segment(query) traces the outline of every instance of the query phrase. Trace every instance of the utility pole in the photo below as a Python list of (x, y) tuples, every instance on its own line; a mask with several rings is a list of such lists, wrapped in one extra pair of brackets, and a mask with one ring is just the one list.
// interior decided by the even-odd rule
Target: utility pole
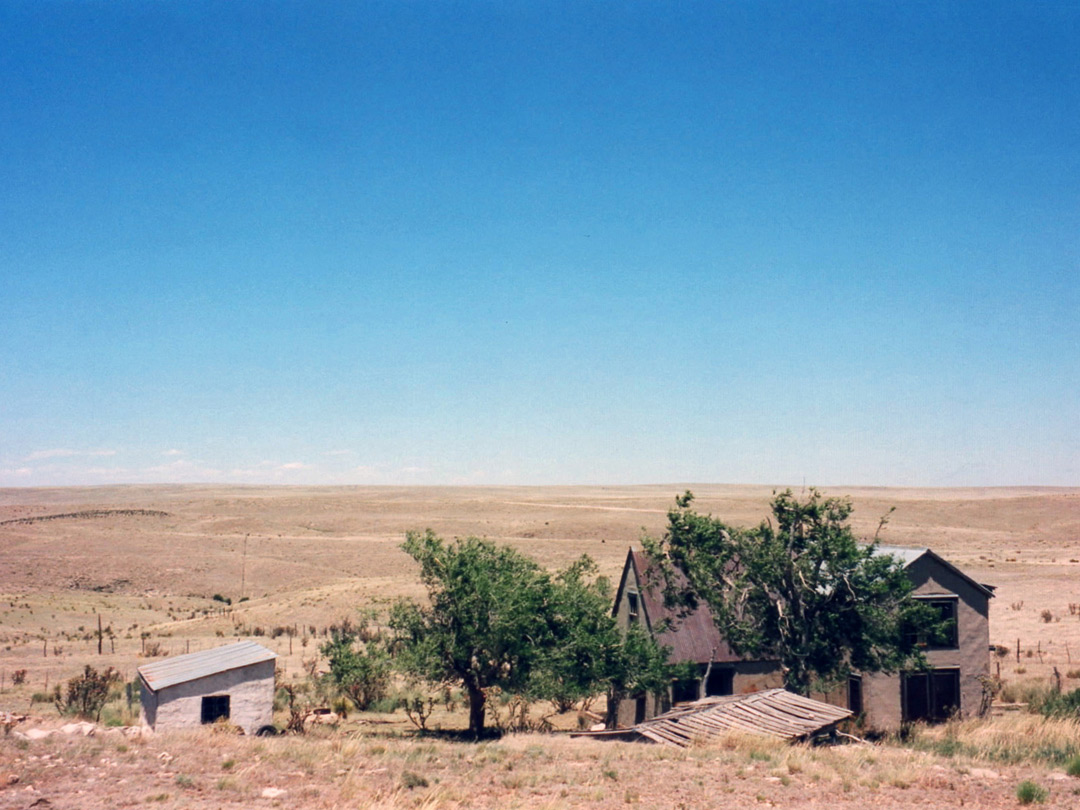
[(243, 545), (242, 560), (242, 576), (240, 594), (241, 600), (245, 594), (246, 580), (246, 553), (248, 537), (249, 535), (245, 534)]

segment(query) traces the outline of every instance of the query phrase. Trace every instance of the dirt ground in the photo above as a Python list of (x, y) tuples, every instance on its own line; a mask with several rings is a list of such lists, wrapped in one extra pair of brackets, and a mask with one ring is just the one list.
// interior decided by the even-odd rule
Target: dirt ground
[[(398, 547), (406, 530), (431, 528), (445, 537), (475, 535), (510, 544), (553, 568), (589, 553), (607, 576), (617, 576), (628, 548), (646, 533), (660, 535), (675, 494), (691, 488), (697, 508), (733, 523), (751, 524), (765, 518), (772, 488), (750, 486), (672, 485), (635, 487), (341, 488), (167, 486), (0, 490), (0, 710), (49, 714), (32, 696), (79, 672), (84, 664), (115, 666), (130, 678), (148, 650), (174, 655), (252, 636), (278, 653), (286, 676), (313, 659), (326, 627), (362, 607), (382, 607), (396, 597), (421, 595), (414, 566)], [(752, 803), (813, 807), (885, 797), (889, 806), (1014, 806), (1018, 770), (987, 780), (973, 779), (950, 761), (909, 779), (860, 781), (853, 770), (845, 781), (786, 774), (786, 783), (767, 781), (767, 767), (698, 751), (675, 759), (635, 746), (593, 747), (551, 738), (488, 744), (500, 763), (488, 762), (475, 745), (368, 740), (372, 729), (359, 727), (343, 736), (295, 744), (311, 763), (292, 765), (281, 741), (214, 739), (210, 751), (252, 765), (255, 748), (267, 752), (243, 775), (206, 759), (205, 745), (159, 737), (143, 742), (104, 737), (33, 740), (25, 750), (5, 739), (0, 750), (0, 779), (18, 775), (18, 783), (0, 789), (0, 807), (29, 807), (35, 796), (65, 807), (159, 803), (166, 807), (274, 804), (261, 796), (263, 782), (289, 790), (284, 806), (565, 806), (639, 803), (659, 807), (731, 806)], [(854, 499), (856, 531), (872, 536), (880, 517), (896, 506), (881, 537), (887, 544), (929, 546), (973, 576), (998, 588), (991, 606), (991, 641), (1008, 651), (992, 664), (1006, 681), (1049, 679), (1056, 668), (1067, 688), (1080, 686), (1080, 489), (865, 489), (827, 490)], [(400, 784), (411, 757), (423, 761), (428, 788)], [(1056, 788), (1050, 801), (1080, 807), (1080, 797)], [(525, 763), (537, 766), (523, 784), (507, 788)], [(100, 657), (95, 633), (99, 615), (107, 631)], [(192, 762), (173, 767), (170, 746)], [(25, 669), (25, 682), (13, 687), (12, 675)]]
[(387, 737), (370, 730), (318, 732), (303, 738), (241, 738), (207, 731), (161, 734), (138, 740), (100, 730), (92, 737), (58, 735), (31, 742), (0, 739), (0, 809), (44, 808), (89, 809), (140, 806), (168, 808), (252, 807), (359, 808), (616, 808), (631, 806), (672, 809), (745, 807), (860, 808), (870, 803), (889, 808), (1017, 807), (1016, 787), (1028, 779), (1047, 791), (1046, 807), (1069, 808), (1080, 805), (1080, 780), (1049, 769), (1030, 766), (988, 766), (984, 763), (885, 746), (854, 745), (817, 749), (760, 739), (686, 750), (644, 744), (610, 743), (546, 735), (515, 735), (485, 744)]

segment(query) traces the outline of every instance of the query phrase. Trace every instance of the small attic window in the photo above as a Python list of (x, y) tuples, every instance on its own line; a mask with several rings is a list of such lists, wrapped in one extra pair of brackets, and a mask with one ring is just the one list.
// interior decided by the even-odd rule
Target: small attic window
[(637, 593), (627, 591), (628, 614), (629, 620), (632, 623), (638, 622), (639, 617), (639, 598)]
[(221, 695), (219, 696), (205, 696), (202, 698), (201, 715), (201, 720), (202, 724), (209, 724), (223, 718), (227, 720), (230, 716), (230, 695)]

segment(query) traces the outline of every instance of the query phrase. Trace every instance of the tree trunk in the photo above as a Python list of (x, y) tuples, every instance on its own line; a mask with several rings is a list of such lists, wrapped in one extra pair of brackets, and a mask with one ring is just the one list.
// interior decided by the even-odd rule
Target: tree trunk
[(788, 690), (805, 697), (810, 697), (810, 673), (800, 662), (797, 666), (788, 668), (784, 675), (785, 686)]
[(607, 706), (605, 714), (605, 727), (610, 730), (618, 728), (618, 712), (620, 701), (625, 697), (624, 693), (612, 690), (608, 692), (607, 701)]
[(478, 687), (471, 685), (467, 685), (467, 689), (469, 705), (469, 731), (477, 740), (481, 735), (484, 729), (485, 711), (485, 696), (483, 690)]

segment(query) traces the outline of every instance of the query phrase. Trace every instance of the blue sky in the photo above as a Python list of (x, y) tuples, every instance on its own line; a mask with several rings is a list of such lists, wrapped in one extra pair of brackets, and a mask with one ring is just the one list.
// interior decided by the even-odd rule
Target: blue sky
[(157, 482), (503, 484), (706, 482), (841, 485), (1080, 485), (1080, 8), (1073, 3), (464, 2), (0, 2), (0, 486)]

